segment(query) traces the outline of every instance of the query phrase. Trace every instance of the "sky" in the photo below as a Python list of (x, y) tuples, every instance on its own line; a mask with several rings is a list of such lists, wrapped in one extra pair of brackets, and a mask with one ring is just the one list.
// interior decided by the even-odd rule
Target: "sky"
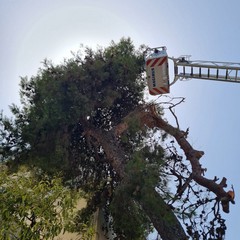
[[(8, 106), (12, 103), (19, 103), (19, 88), (20, 76), (31, 76), (36, 74), (38, 69), (45, 58), (52, 60), (56, 64), (71, 56), (70, 52), (78, 49), (81, 43), (94, 48), (98, 46), (108, 46), (112, 40), (117, 41), (122, 37), (131, 37), (135, 45), (145, 44), (151, 47), (167, 46), (169, 56), (191, 55), (193, 60), (204, 60), (240, 62), (240, 2), (236, 0), (203, 0), (199, 1), (189, 0), (180, 1), (176, 0), (64, 0), (0, 0), (0, 109), (3, 109), (5, 114), (9, 114)], [(175, 109), (181, 129), (190, 128), (189, 141), (195, 149), (204, 151), (205, 155), (201, 160), (202, 165), (208, 169), (206, 176), (212, 178), (216, 175), (221, 178), (225, 176), (228, 180), (228, 189), (233, 183), (236, 194), (236, 205), (231, 205), (230, 214), (222, 214), (227, 220), (227, 233), (226, 240), (232, 240), (239, 239), (240, 215), (239, 197), (240, 193), (240, 169), (239, 156), (240, 112), (237, 105), (240, 101), (240, 84), (218, 82), (192, 79), (188, 81), (179, 81), (171, 87), (170, 97), (185, 97), (185, 102)], [(166, 116), (171, 123), (176, 124), (168, 112)], [(171, 78), (174, 73), (170, 73)]]

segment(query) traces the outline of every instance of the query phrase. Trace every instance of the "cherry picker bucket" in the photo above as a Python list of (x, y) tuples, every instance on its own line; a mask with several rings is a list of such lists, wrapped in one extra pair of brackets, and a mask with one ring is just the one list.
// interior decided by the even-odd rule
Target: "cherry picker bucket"
[(169, 79), (168, 60), (168, 56), (166, 51), (166, 47), (159, 47), (157, 48), (147, 49), (146, 53), (145, 54), (145, 62), (147, 78), (149, 93), (152, 95), (156, 95), (169, 93), (170, 89), (169, 88)]

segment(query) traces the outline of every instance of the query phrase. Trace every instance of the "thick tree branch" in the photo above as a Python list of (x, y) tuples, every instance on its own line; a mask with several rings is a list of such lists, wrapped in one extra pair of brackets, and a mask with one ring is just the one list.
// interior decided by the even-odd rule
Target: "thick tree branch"
[[(186, 137), (186, 133), (178, 128), (172, 126), (164, 120), (161, 117), (156, 110), (154, 105), (147, 105), (146, 107), (138, 108), (122, 120), (124, 121), (109, 132), (97, 129), (92, 129), (86, 132), (91, 139), (91, 143), (96, 146), (102, 146), (109, 162), (118, 174), (120, 178), (124, 179), (125, 175), (125, 165), (128, 160), (126, 155), (121, 147), (118, 143), (117, 138), (123, 134), (128, 128), (128, 120), (133, 117), (137, 118), (140, 122), (141, 127), (158, 128), (173, 136), (184, 152), (187, 159), (191, 164), (192, 169), (191, 178), (193, 180), (200, 185), (208, 189), (214, 193), (222, 204), (224, 212), (229, 212), (229, 201), (231, 201), (228, 194), (224, 189), (227, 185), (226, 183), (227, 179), (223, 178), (218, 184), (216, 178), (212, 180), (203, 176), (204, 170), (198, 160), (205, 154), (201, 151), (195, 150), (187, 140)], [(146, 200), (143, 196), (139, 201), (144, 210), (151, 220), (154, 226), (164, 240), (173, 240), (186, 239), (186, 234), (178, 220), (168, 205), (163, 200), (159, 194), (153, 189), (151, 189), (151, 197)], [(151, 205), (157, 201), (162, 206), (158, 210)], [(152, 199), (152, 204), (149, 199)], [(172, 219), (170, 222), (168, 218)]]
[(224, 199), (224, 204), (222, 204), (224, 212), (229, 213), (229, 201), (231, 201), (228, 194), (224, 189), (227, 185), (226, 183), (227, 179), (223, 178), (220, 183), (217, 183), (215, 179), (208, 179), (203, 176), (205, 169), (203, 169), (199, 161), (199, 160), (205, 153), (202, 151), (195, 150), (187, 140), (186, 137), (186, 133), (178, 128), (173, 127), (169, 123), (162, 119), (160, 115), (157, 112), (154, 103), (145, 107), (139, 108), (135, 110), (135, 111), (125, 118), (125, 121), (117, 126), (115, 129), (115, 133), (120, 135), (124, 131), (127, 129), (127, 119), (133, 115), (140, 120), (142, 127), (146, 126), (150, 128), (158, 128), (164, 131), (174, 137), (179, 145), (185, 153), (186, 158), (190, 161), (192, 169), (192, 179), (200, 185), (208, 189), (216, 195), (220, 202), (220, 200)]
[(97, 147), (101, 146), (106, 154), (107, 158), (107, 160), (112, 166), (120, 178), (124, 178), (125, 174), (124, 167), (126, 163), (127, 159), (127, 155), (124, 155), (124, 151), (118, 146), (115, 136), (110, 132), (104, 131), (99, 129), (95, 129), (91, 128), (92, 129), (88, 130), (86, 134), (90, 137), (91, 145), (92, 143), (94, 147)]

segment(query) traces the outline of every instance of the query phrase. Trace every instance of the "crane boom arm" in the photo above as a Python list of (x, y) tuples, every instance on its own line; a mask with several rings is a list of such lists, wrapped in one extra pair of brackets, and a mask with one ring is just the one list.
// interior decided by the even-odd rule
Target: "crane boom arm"
[(222, 81), (229, 82), (240, 83), (240, 63), (224, 62), (207, 61), (195, 60), (188, 60), (188, 56), (184, 57), (176, 58), (168, 58), (174, 61), (174, 73), (175, 77), (174, 82), (179, 79), (181, 80), (186, 79), (194, 78), (208, 80)]

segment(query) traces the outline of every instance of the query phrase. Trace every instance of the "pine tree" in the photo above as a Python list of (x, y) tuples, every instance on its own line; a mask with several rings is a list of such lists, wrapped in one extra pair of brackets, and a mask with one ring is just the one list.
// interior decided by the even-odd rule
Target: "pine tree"
[[(76, 228), (88, 220), (97, 209), (102, 209), (109, 228), (112, 228), (115, 235), (118, 239), (143, 239), (154, 227), (158, 232), (163, 240), (183, 240), (190, 236), (194, 239), (210, 239), (209, 236), (214, 238), (221, 239), (225, 232), (225, 224), (219, 213), (218, 207), (222, 197), (229, 197), (224, 190), (226, 179), (217, 184), (216, 180), (208, 180), (202, 176), (203, 169), (198, 161), (204, 152), (194, 150), (187, 141), (186, 137), (187, 133), (171, 126), (162, 118), (163, 114), (162, 108), (158, 104), (146, 102), (144, 98), (145, 85), (144, 70), (144, 55), (145, 45), (136, 50), (130, 38), (122, 38), (119, 43), (112, 42), (109, 47), (96, 49), (85, 48), (77, 53), (70, 59), (59, 65), (55, 65), (46, 59), (37, 75), (30, 78), (25, 77), (21, 79), (20, 87), (21, 107), (12, 104), (11, 109), (15, 118), (12, 120), (1, 116), (1, 143), (2, 161), (6, 162), (12, 169), (24, 163), (30, 166), (37, 166), (51, 176), (59, 172), (63, 173), (65, 182), (71, 182), (71, 185), (84, 191), (88, 194), (88, 201), (87, 208), (82, 210), (76, 220)], [(205, 206), (214, 202), (214, 219), (200, 231), (196, 219), (196, 213), (201, 222), (206, 216)], [(181, 147), (191, 164), (192, 172), (172, 144), (168, 149), (164, 149), (164, 142), (171, 135)], [(217, 197), (212, 198), (201, 196), (202, 190), (194, 190), (193, 182), (205, 187), (205, 193), (213, 192)], [(172, 193), (168, 186), (170, 177), (176, 178), (176, 192)], [(190, 204), (190, 192), (196, 197), (196, 208)], [(185, 225), (185, 229), (181, 226), (180, 219)], [(231, 199), (226, 200), (228, 206)], [(203, 209), (199, 214), (199, 207)]]

